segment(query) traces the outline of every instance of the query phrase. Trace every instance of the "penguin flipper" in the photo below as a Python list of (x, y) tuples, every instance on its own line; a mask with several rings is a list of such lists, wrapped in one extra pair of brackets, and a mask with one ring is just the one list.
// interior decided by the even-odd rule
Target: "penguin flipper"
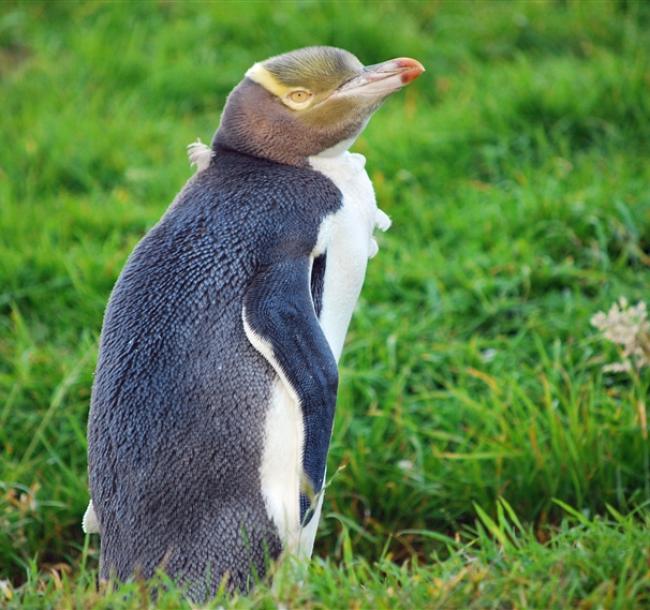
[(272, 366), (300, 407), (303, 416), (305, 437), (303, 461), (303, 470), (312, 489), (300, 497), (301, 523), (305, 525), (305, 515), (310, 506), (310, 497), (314, 498), (322, 488), (335, 408), (338, 384), (338, 368), (333, 354), (316, 316), (310, 290), (310, 262), (307, 256), (286, 259), (266, 268), (255, 276), (244, 298), (243, 320), (246, 333), (250, 342)]

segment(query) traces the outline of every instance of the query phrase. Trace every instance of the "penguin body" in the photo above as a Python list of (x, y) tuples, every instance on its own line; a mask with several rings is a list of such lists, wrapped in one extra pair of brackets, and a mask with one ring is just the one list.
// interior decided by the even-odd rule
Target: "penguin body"
[[(378, 103), (365, 100), (365, 113), (350, 104), (346, 83), (369, 80), (357, 59), (339, 49), (317, 48), (271, 59), (233, 90), (209, 152), (201, 144), (190, 149), (200, 167), (156, 226), (149, 231), (130, 256), (113, 290), (104, 320), (88, 427), (90, 502), (84, 520), (85, 528), (100, 530), (100, 578), (125, 580), (135, 575), (148, 578), (162, 568), (197, 602), (210, 598), (224, 581), (229, 590), (247, 590), (283, 551), (308, 557), (311, 553), (323, 498), (326, 460), (332, 429), (338, 381), (338, 362), (349, 322), (363, 282), (368, 258), (376, 252), (373, 227), (387, 228), (388, 218), (378, 211), (363, 157), (346, 151)], [(329, 71), (334, 87), (327, 97), (313, 86), (314, 114), (295, 88), (282, 89), (306, 66), (313, 72), (315, 65)], [(332, 127), (329, 104), (330, 96), (348, 119)], [(292, 133), (291, 150), (276, 143)], [(398, 65), (397, 77), (416, 69)], [(304, 126), (309, 125), (314, 138), (305, 137)], [(259, 118), (260, 103), (269, 113)]]
[[(91, 469), (91, 493), (102, 536), (101, 576), (125, 579), (138, 571), (148, 578), (159, 565), (182, 582), (199, 583), (208, 572), (218, 577), (211, 590), (227, 572), (229, 585), (246, 589), (251, 572), (264, 573), (264, 560), (277, 557), (281, 549), (279, 534), (268, 513), (259, 480), (264, 448), (264, 427), (276, 373), (244, 333), (243, 313), (248, 290), (262, 269), (270, 275), (257, 281), (256, 289), (273, 291), (266, 300), (252, 292), (248, 315), (256, 328), (257, 305), (273, 307), (273, 299), (294, 296), (299, 306), (311, 307), (308, 278), (310, 253), (314, 250), (323, 219), (341, 207), (341, 197), (331, 182), (313, 170), (293, 168), (223, 150), (218, 162), (196, 175), (181, 193), (168, 212), (135, 249), (115, 287), (105, 317), (89, 430), (90, 464), (103, 463), (103, 469)], [(322, 367), (332, 409), (336, 388), (336, 366), (322, 339), (312, 362), (296, 362), (297, 366)], [(295, 285), (302, 279), (303, 295)], [(199, 589), (193, 597), (205, 597)]]

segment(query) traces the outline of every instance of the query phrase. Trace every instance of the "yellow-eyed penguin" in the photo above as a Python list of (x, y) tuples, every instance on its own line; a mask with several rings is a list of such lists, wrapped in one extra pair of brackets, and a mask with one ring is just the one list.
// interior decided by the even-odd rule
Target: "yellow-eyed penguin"
[(388, 217), (378, 210), (363, 156), (346, 152), (385, 98), (419, 76), (425, 69), (414, 59), (400, 58), (365, 67), (349, 52), (333, 47), (308, 47), (254, 64), (229, 96), (211, 147), (195, 144), (188, 152), (199, 168), (164, 215), (135, 248), (115, 285), (105, 314), (88, 426), (90, 501), (83, 527), (101, 533), (100, 578), (148, 577), (162, 568), (198, 602), (208, 599), (224, 581), (230, 590), (246, 590), (283, 551), (310, 557), (321, 509), (326, 462), (334, 415), (338, 381), (337, 364), (370, 257), (377, 252), (372, 229), (389, 227)]

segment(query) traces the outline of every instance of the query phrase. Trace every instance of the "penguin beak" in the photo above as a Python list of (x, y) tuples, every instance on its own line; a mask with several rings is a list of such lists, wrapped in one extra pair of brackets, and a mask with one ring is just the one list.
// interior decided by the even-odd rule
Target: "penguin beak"
[(416, 79), (426, 70), (419, 61), (409, 58), (398, 58), (378, 64), (367, 66), (363, 69), (362, 73), (341, 85), (334, 95), (351, 95), (376, 98), (387, 96)]

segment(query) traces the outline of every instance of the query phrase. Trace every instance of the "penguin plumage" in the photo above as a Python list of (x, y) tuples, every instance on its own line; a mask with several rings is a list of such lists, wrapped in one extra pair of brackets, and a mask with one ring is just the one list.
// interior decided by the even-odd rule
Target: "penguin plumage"
[(188, 150), (197, 170), (156, 226), (151, 229), (131, 254), (114, 288), (105, 314), (88, 425), (90, 504), (84, 518), (84, 528), (101, 533), (100, 578), (125, 580), (132, 576), (151, 577), (157, 568), (166, 571), (197, 603), (210, 598), (224, 581), (229, 590), (247, 590), (282, 552), (310, 556), (319, 516), (338, 385), (338, 363), (347, 327), (363, 281), (367, 259), (377, 251), (372, 229), (388, 227), (389, 219), (377, 209), (362, 157), (346, 151), (383, 99), (424, 71), (416, 60), (398, 59), (365, 68), (351, 53), (330, 47), (309, 47), (255, 64), (229, 97), (211, 148), (196, 143)]

